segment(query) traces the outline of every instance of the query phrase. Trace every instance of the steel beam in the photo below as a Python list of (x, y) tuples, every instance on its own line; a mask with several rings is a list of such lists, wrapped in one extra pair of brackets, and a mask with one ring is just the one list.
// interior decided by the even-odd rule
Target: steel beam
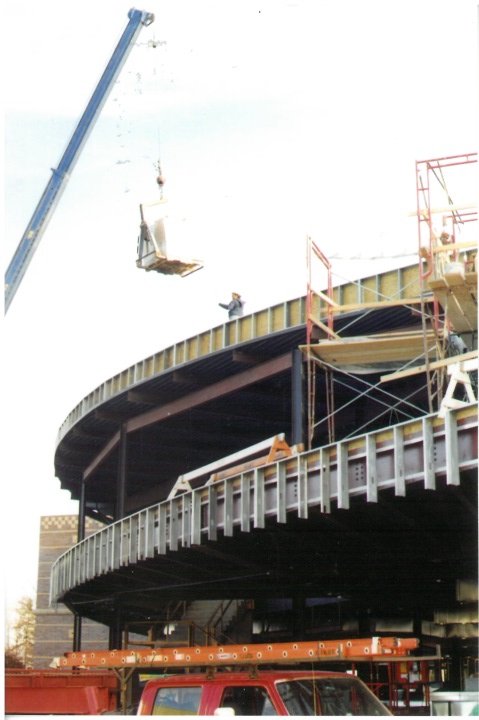
[(51, 578), (51, 602), (59, 601), (70, 590), (101, 574), (113, 572), (123, 566), (134, 566), (141, 558), (181, 551), (181, 547), (200, 546), (204, 539), (215, 542), (220, 532), (231, 537), (235, 528), (240, 532), (265, 529), (267, 521), (284, 523), (291, 514), (306, 521), (312, 508), (328, 514), (333, 506), (348, 512), (351, 497), (359, 497), (370, 503), (377, 503), (383, 491), (392, 489), (397, 496), (404, 496), (410, 487), (418, 485), (426, 490), (434, 491), (439, 477), (454, 486), (461, 485), (461, 472), (478, 468), (477, 433), (477, 402), (466, 407), (448, 411), (444, 420), (437, 414), (414, 420), (338, 443), (277, 460), (251, 470), (213, 481), (122, 519), (79, 543), (59, 558), (53, 566)]
[[(128, 368), (104, 382), (81, 401), (70, 413), (60, 428), (57, 437), (57, 446), (71, 429), (85, 416), (108, 400), (128, 391), (141, 392), (141, 383), (210, 354), (228, 349), (235, 351), (234, 344), (225, 344), (225, 331), (226, 323), (164, 349)], [(294, 327), (306, 326), (306, 299), (304, 296), (259, 311), (243, 317), (236, 321), (237, 332), (236, 341), (242, 344), (264, 336), (269, 332), (279, 332)], [(401, 298), (402, 305), (406, 300), (404, 293), (405, 288), (412, 295), (417, 292), (416, 302), (420, 294), (418, 274), (418, 264), (403, 268), (400, 277), (395, 270), (375, 276), (375, 290), (371, 299), (383, 302), (385, 297)], [(334, 300), (341, 306), (348, 300), (356, 301), (357, 288), (369, 283), (365, 278), (333, 288)]]
[(292, 366), (292, 356), (288, 353), (243, 372), (237, 374), (232, 377), (188, 394), (175, 401), (145, 412), (124, 422), (121, 427), (121, 431), (116, 432), (84, 471), (83, 477), (85, 481), (98, 469), (101, 464), (122, 441), (122, 431), (128, 434), (170, 418), (215, 399), (225, 396), (280, 373)]
[(304, 379), (304, 355), (301, 350), (296, 349), (292, 351), (292, 400), (291, 404), (292, 416), (292, 434), (291, 441), (293, 445), (306, 444), (306, 435), (305, 431), (306, 425), (306, 417)]
[(118, 465), (117, 494), (116, 501), (116, 518), (117, 520), (123, 517), (125, 513), (125, 509), (127, 486), (127, 434), (126, 425), (122, 424), (120, 431), (120, 435), (119, 437), (120, 447)]

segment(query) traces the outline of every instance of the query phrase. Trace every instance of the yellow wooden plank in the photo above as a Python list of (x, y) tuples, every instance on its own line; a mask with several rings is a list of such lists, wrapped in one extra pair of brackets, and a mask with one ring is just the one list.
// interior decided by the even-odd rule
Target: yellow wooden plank
[(478, 244), (477, 241), (463, 241), (465, 242), (444, 244), (440, 246), (433, 248), (433, 253), (436, 254), (447, 251), (454, 251), (468, 249), (477, 247)]
[(465, 275), (466, 284), (474, 288), (477, 294), (478, 280), (478, 276), (477, 272), (466, 272)]
[[(476, 317), (477, 319), (477, 303), (471, 293), (471, 289), (464, 285), (456, 287), (452, 290), (454, 296), (462, 308), (464, 315), (469, 318)], [(477, 328), (477, 321), (476, 326)]]
[[(362, 365), (389, 362), (405, 362), (424, 355), (424, 343), (422, 337), (416, 335), (412, 337), (405, 335), (401, 337), (396, 336), (377, 338), (372, 337), (352, 338), (340, 340), (328, 340), (309, 346), (309, 352), (321, 360), (337, 367), (348, 365)], [(428, 341), (428, 355), (434, 357), (436, 354), (436, 346)]]
[(447, 273), (443, 276), (448, 287), (453, 287), (457, 286), (464, 285), (465, 281), (465, 276), (461, 273)]
[(436, 361), (431, 362), (428, 367), (426, 364), (416, 367), (382, 376), (381, 377), (381, 382), (387, 382), (408, 377), (426, 372), (429, 367), (429, 370), (434, 370), (455, 363), (477, 358), (479, 352), (475, 350), (470, 352)]
[(477, 305), (475, 299), (470, 290), (469, 286), (463, 285), (461, 290), (459, 286), (452, 288), (447, 288), (445, 281), (441, 279), (428, 282), (430, 288), (432, 289), (437, 300), (443, 309), (456, 332), (470, 332), (477, 329)]

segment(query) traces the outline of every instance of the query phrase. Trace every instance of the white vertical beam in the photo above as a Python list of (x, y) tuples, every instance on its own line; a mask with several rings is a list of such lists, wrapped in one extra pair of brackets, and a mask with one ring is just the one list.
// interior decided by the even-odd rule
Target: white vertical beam
[(250, 532), (250, 481), (251, 473), (241, 473), (241, 498), (240, 502), (241, 510), (241, 530), (244, 532)]
[(191, 543), (191, 493), (184, 493), (181, 497), (181, 506), (182, 510), (181, 517), (181, 543), (183, 547), (190, 547)]
[(338, 508), (343, 509), (349, 509), (349, 492), (348, 469), (348, 448), (346, 443), (341, 443), (337, 443), (337, 488), (338, 502)]
[(214, 483), (208, 486), (208, 539), (212, 541), (217, 541), (217, 487)]
[(86, 578), (91, 579), (94, 575), (94, 567), (95, 555), (94, 548), (95, 542), (94, 544), (94, 539), (92, 536), (91, 541), (89, 537), (86, 544), (87, 557), (86, 568)]
[(321, 512), (326, 513), (331, 513), (331, 502), (330, 497), (331, 493), (330, 474), (330, 452), (329, 448), (320, 448), (320, 478), (321, 500)]
[(457, 427), (457, 419), (455, 411), (446, 410), (444, 421), (445, 431), (446, 466), (447, 485), (459, 486), (460, 482), (458, 446)]
[(287, 523), (286, 514), (286, 464), (283, 462), (276, 462), (276, 480), (277, 484), (276, 487), (277, 509), (277, 523)]
[(138, 522), (139, 518), (138, 514), (134, 514), (136, 515), (131, 516), (129, 526), (129, 563), (136, 563), (138, 558)]
[(114, 524), (113, 528), (112, 543), (112, 569), (119, 569), (121, 564), (121, 536), (122, 530), (121, 525), (121, 521), (119, 521)]
[(201, 495), (199, 489), (198, 491), (194, 490), (191, 495), (191, 545), (197, 545), (201, 544)]
[(101, 574), (101, 562), (103, 539), (103, 533), (100, 532), (95, 535), (95, 575), (97, 576)]
[(393, 437), (394, 446), (393, 450), (394, 454), (394, 468), (395, 490), (396, 496), (404, 497), (406, 493), (404, 459), (404, 434), (402, 426), (394, 426)]
[(145, 522), (145, 558), (149, 558), (154, 557), (154, 548), (155, 546), (154, 541), (155, 519), (155, 508), (150, 507), (147, 511)]
[(224, 482), (224, 535), (228, 537), (233, 536), (233, 482), (227, 479)]
[(436, 485), (434, 463), (434, 447), (433, 426), (431, 417), (424, 417), (422, 420), (423, 442), (424, 481), (424, 485), (425, 489), (434, 490), (436, 489)]
[(178, 500), (175, 498), (170, 501), (169, 506), (169, 547), (171, 551), (178, 551), (179, 528)]
[(158, 506), (158, 554), (165, 555), (167, 551), (167, 532), (168, 528), (167, 521), (167, 505), (164, 503), (160, 503)]
[(86, 567), (85, 569), (86, 561), (86, 544), (83, 540), (80, 545), (80, 582), (84, 582), (86, 579)]
[(253, 482), (254, 492), (253, 496), (254, 500), (253, 516), (254, 528), (265, 528), (265, 509), (264, 486), (264, 468), (254, 468), (254, 478)]
[(129, 520), (122, 519), (119, 523), (120, 531), (120, 565), (126, 565), (128, 561), (128, 548), (129, 544), (128, 539), (128, 530)]
[(367, 502), (372, 502), (376, 503), (378, 499), (377, 472), (376, 436), (373, 434), (368, 434), (366, 437), (366, 472), (367, 494)]
[(300, 455), (298, 455), (297, 470), (297, 502), (298, 518), (307, 519), (308, 515), (308, 502), (307, 479), (307, 458)]
[(138, 513), (138, 539), (137, 560), (141, 560), (145, 558), (146, 554), (146, 521), (147, 511), (143, 510)]

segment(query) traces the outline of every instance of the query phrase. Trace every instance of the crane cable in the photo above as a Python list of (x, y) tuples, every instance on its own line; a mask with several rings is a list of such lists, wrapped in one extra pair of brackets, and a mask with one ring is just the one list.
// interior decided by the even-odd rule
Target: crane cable
[[(165, 178), (162, 171), (160, 157), (161, 153), (160, 130), (160, 124), (158, 118), (156, 123), (158, 160), (157, 163), (157, 176), (156, 181), (160, 190), (160, 199), (163, 199), (163, 190), (165, 182)], [(155, 65), (153, 72), (155, 77), (156, 91), (157, 97), (161, 97), (160, 88), (159, 66), (157, 68)], [(166, 45), (166, 41), (160, 41), (154, 45), (154, 47)], [(158, 54), (159, 65), (161, 62), (161, 53)]]

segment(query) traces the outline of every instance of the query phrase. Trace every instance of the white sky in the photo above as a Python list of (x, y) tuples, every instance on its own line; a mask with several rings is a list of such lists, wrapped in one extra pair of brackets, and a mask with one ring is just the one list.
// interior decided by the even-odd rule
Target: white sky
[[(335, 270), (351, 278), (382, 271), (384, 266), (367, 258), (411, 254), (405, 262), (415, 262), (417, 228), (407, 213), (415, 207), (415, 160), (474, 152), (477, 144), (476, 3), (469, 0), (417, 0), (404, 2), (317, 0), (150, 0), (143, 8), (156, 14), (155, 22), (142, 32), (74, 170), (66, 190), (3, 323), (4, 502), (2, 523), (7, 610), (24, 594), (35, 594), (40, 515), (77, 512), (54, 476), (53, 460), (57, 429), (80, 400), (109, 377), (161, 349), (226, 320), (217, 302), (227, 302), (233, 289), (245, 296), (247, 313), (305, 293), (305, 237), (309, 232), (328, 257), (364, 257), (364, 262), (333, 261)], [(5, 223), (4, 266), (8, 264), (50, 176), (128, 20), (132, 0), (86, 0), (66, 12), (64, 1), (4, 0), (2, 17), (5, 125)], [(192, 241), (190, 255), (205, 260), (206, 268), (185, 280), (138, 271), (135, 264), (140, 203), (156, 197), (155, 166), (160, 154), (173, 216)]]

